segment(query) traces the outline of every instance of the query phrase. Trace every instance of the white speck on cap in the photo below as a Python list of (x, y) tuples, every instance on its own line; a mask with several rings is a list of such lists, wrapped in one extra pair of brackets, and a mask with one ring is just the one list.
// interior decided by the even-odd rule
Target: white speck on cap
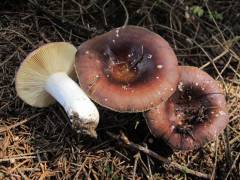
[(157, 67), (158, 69), (162, 69), (163, 67), (163, 65), (159, 65), (161, 64), (157, 65)]
[(188, 99), (191, 100), (193, 98), (190, 96), (188, 96)]
[(223, 111), (219, 111), (219, 112), (220, 115), (224, 115), (227, 114)]
[(152, 54), (148, 54), (147, 58), (148, 57), (150, 60), (152, 58)]
[(128, 57), (132, 57), (133, 55), (133, 53), (129, 54), (128, 53)]
[(179, 82), (178, 87), (179, 91), (181, 91), (182, 93), (183, 89), (183, 82)]
[(128, 88), (128, 86), (126, 85), (122, 85), (122, 89), (127, 90)]

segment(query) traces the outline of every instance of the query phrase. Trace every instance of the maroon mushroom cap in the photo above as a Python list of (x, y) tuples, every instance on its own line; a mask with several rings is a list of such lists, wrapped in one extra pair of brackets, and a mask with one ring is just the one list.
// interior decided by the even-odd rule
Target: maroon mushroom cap
[(214, 79), (206, 73), (195, 67), (183, 66), (179, 67), (180, 79), (177, 90), (168, 100), (168, 101), (149, 111), (144, 114), (145, 117), (150, 130), (153, 135), (157, 137), (161, 137), (166, 140), (169, 145), (175, 149), (186, 150), (190, 150), (198, 148), (207, 142), (215, 139), (226, 126), (229, 120), (228, 117), (225, 97), (222, 90)]
[(174, 92), (177, 86), (178, 78), (177, 63), (177, 59), (172, 49), (166, 41), (158, 35), (144, 28), (135, 26), (127, 26), (118, 28), (104, 34), (96, 37), (83, 43), (78, 49), (76, 56), (75, 66), (81, 88), (95, 101), (101, 105), (113, 110), (121, 112), (141, 112), (149, 109), (168, 99)]

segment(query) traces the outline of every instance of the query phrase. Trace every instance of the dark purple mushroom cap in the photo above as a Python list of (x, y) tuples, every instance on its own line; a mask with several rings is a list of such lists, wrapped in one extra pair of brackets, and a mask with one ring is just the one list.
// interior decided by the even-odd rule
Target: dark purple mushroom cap
[(168, 99), (173, 94), (176, 89), (178, 80), (177, 59), (172, 49), (164, 39), (158, 35), (144, 28), (135, 26), (126, 26), (118, 28), (99, 36), (85, 42), (79, 47), (76, 56), (75, 67), (81, 88), (95, 101), (101, 105), (113, 110), (120, 112), (141, 112), (149, 109)]
[(222, 90), (214, 79), (206, 73), (195, 67), (183, 66), (179, 67), (180, 79), (177, 90), (168, 100), (167, 102), (163, 103), (157, 107), (152, 109), (144, 114), (151, 133), (156, 137), (163, 137), (169, 145), (175, 149), (184, 150), (190, 150), (198, 148), (204, 145), (205, 143), (215, 139), (226, 126), (229, 120), (227, 110), (225, 97)]

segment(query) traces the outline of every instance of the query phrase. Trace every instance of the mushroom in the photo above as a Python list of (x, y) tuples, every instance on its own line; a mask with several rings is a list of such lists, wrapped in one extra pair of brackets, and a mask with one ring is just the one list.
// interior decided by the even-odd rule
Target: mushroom
[(90, 98), (99, 104), (112, 110), (119, 112), (141, 112), (150, 109), (155, 106), (168, 99), (174, 92), (177, 86), (178, 78), (177, 63), (177, 59), (172, 49), (164, 39), (158, 35), (144, 28), (135, 26), (126, 26), (114, 29), (102, 35), (96, 37), (81, 44), (76, 54), (75, 68), (78, 76), (80, 85)]
[(62, 105), (66, 112), (74, 129), (78, 132), (89, 135), (93, 137), (97, 137), (95, 130), (99, 121), (99, 114), (95, 105), (71, 78), (76, 77), (73, 66), (75, 58), (76, 48), (69, 43), (63, 42), (54, 42), (42, 46), (37, 49), (28, 55), (21, 65), (16, 75), (16, 90), (19, 97), (28, 104), (35, 107), (46, 107), (52, 104), (57, 100)]
[(177, 90), (166, 102), (144, 113), (148, 126), (152, 134), (156, 137), (162, 137), (173, 149), (186, 150), (190, 150), (198, 148), (204, 145), (205, 143), (215, 139), (226, 126), (229, 120), (226, 105), (226, 101), (222, 90), (214, 79), (206, 73), (195, 67), (183, 66), (179, 68), (180, 78)]

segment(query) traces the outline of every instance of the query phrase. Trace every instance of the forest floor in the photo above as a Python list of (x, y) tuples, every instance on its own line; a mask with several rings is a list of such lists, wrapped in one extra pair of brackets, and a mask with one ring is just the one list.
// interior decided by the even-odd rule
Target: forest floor
[[(155, 0), (60, 0), (25, 0), (1, 0), (0, 5), (0, 179), (138, 179), (240, 179), (240, 57), (240, 1), (226, 0), (203, 1), (187, 0)], [(180, 65), (189, 65), (198, 67), (207, 72), (222, 84), (226, 94), (230, 118), (230, 122), (225, 130), (217, 139), (194, 151), (173, 151), (160, 139), (152, 137), (141, 114), (116, 113), (99, 106), (101, 118), (97, 129), (98, 139), (92, 140), (77, 134), (71, 129), (64, 111), (59, 104), (46, 108), (37, 108), (28, 106), (17, 96), (15, 88), (15, 74), (26, 55), (44, 43), (58, 41), (68, 41), (78, 46), (83, 42), (90, 38), (125, 24), (143, 26), (159, 34), (167, 40), (173, 48), (178, 58)], [(137, 144), (158, 154), (154, 157), (151, 153), (141, 152), (134, 148)], [(120, 138), (121, 131), (132, 143), (132, 147)], [(166, 158), (161, 162), (160, 156)]]

